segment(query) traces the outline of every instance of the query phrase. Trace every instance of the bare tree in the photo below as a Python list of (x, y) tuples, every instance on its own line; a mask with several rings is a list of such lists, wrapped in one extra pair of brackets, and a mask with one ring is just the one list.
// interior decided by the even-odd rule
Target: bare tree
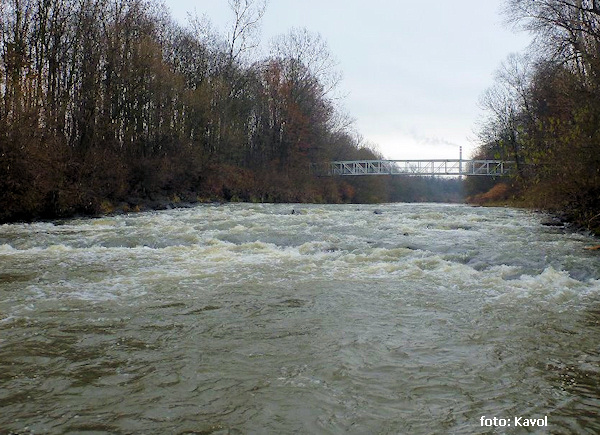
[(271, 41), (271, 56), (279, 61), (285, 68), (285, 73), (289, 80), (300, 82), (308, 82), (310, 77), (320, 85), (322, 96), (330, 96), (340, 83), (342, 74), (337, 70), (338, 63), (330, 51), (327, 43), (319, 33), (312, 33), (305, 28), (293, 28), (286, 34), (278, 36)]
[(600, 1), (594, 0), (506, 0), (506, 14), (508, 23), (512, 24), (517, 28), (531, 32), (535, 37), (534, 43), (546, 57), (569, 64), (584, 77), (600, 76), (600, 60), (598, 55), (600, 48)]
[(518, 169), (523, 159), (522, 152), (522, 141), (521, 137), (524, 125), (533, 122), (534, 113), (532, 113), (530, 92), (534, 68), (534, 64), (530, 57), (523, 55), (511, 54), (501, 65), (496, 73), (495, 84), (486, 90), (480, 99), (480, 106), (489, 114), (481, 127), (479, 132), (480, 140), (492, 148), (494, 152), (504, 154), (516, 161)]
[(257, 47), (259, 42), (260, 23), (265, 13), (267, 5), (267, 0), (229, 0), (229, 5), (234, 15), (234, 20), (227, 37), (228, 45), (229, 62), (232, 63), (241, 59), (239, 58), (252, 49)]

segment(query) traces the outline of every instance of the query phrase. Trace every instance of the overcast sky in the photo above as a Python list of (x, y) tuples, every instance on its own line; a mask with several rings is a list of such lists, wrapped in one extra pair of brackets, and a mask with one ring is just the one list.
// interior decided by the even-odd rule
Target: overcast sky
[[(493, 83), (494, 72), (509, 53), (524, 51), (530, 41), (529, 34), (513, 32), (503, 24), (502, 0), (440, 0), (427, 2), (410, 0), (270, 0), (262, 24), (262, 42), (266, 53), (269, 40), (294, 28), (304, 28), (321, 35), (338, 61), (343, 78), (340, 88), (345, 110), (355, 121), (355, 128), (368, 141), (376, 144), (385, 157), (390, 159), (457, 158), (462, 144), (464, 157), (468, 157), (477, 144), (475, 130), (482, 113), (478, 105), (479, 96)], [(231, 24), (233, 16), (226, 0), (164, 0), (176, 20), (185, 25), (188, 13), (206, 14), (214, 27), (225, 34)]]

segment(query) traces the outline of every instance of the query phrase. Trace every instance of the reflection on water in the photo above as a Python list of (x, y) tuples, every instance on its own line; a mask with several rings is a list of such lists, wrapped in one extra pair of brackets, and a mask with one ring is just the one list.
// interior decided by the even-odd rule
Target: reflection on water
[(597, 339), (600, 325), (600, 263), (597, 253), (582, 249), (595, 242), (587, 236), (542, 227), (540, 216), (519, 210), (424, 204), (376, 206), (382, 213), (369, 206), (264, 205), (236, 204), (87, 220), (0, 226), (0, 431), (43, 433), (357, 433), (527, 433), (523, 428), (481, 428), (480, 417), (548, 418), (551, 433), (600, 432), (600, 350)]

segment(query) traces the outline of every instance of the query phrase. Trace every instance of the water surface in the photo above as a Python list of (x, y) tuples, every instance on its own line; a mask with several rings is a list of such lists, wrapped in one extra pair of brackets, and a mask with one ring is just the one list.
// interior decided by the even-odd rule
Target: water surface
[(599, 242), (586, 235), (542, 226), (543, 216), (520, 210), (432, 204), (356, 205), (268, 205), (230, 204), (84, 220), (0, 226), (0, 431), (31, 433), (391, 433), (527, 433), (524, 429), (480, 427), (481, 416), (540, 418), (548, 415), (549, 427), (533, 431), (557, 433), (600, 433), (600, 260), (597, 252), (582, 249)]

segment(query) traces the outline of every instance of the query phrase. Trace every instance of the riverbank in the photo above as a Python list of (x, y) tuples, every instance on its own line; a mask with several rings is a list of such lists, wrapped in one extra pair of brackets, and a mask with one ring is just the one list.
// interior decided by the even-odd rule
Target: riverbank
[(519, 208), (549, 213), (552, 217), (542, 222), (543, 225), (550, 226), (567, 226), (577, 231), (588, 231), (596, 237), (600, 237), (600, 213), (596, 214), (594, 210), (586, 210), (565, 204), (561, 207), (548, 201), (546, 197), (540, 196), (536, 196), (534, 192), (523, 190), (514, 185), (507, 183), (498, 183), (486, 192), (471, 196), (466, 198), (466, 203), (474, 205), (490, 207), (504, 207)]
[[(182, 168), (173, 163), (171, 172), (160, 171), (160, 166), (147, 166), (141, 177), (137, 171), (121, 174), (121, 178), (113, 178), (114, 173), (97, 168), (88, 174), (88, 179), (81, 179), (76, 183), (33, 183), (26, 189), (0, 189), (0, 223), (61, 219), (80, 216), (94, 216), (187, 207), (200, 203), (246, 202), (251, 203), (295, 203), (342, 204), (346, 203), (367, 204), (405, 202), (425, 202), (458, 203), (464, 202), (462, 180), (418, 177), (316, 177), (308, 173), (306, 165), (300, 169), (287, 171), (270, 169), (256, 170), (228, 165), (213, 165), (206, 167), (191, 167), (181, 176)], [(168, 177), (158, 176), (167, 173)]]
[[(230, 203), (278, 204), (283, 203), (322, 204), (366, 203), (375, 204), (392, 201), (354, 201), (356, 193), (351, 184), (336, 185), (335, 179), (330, 179), (326, 188), (322, 185), (322, 190), (308, 189), (312, 196), (289, 190), (287, 192), (279, 186), (277, 194), (272, 191), (253, 191), (236, 188), (227, 183), (219, 189), (214, 189), (210, 192), (204, 191), (200, 193), (191, 191), (157, 194), (147, 197), (133, 196), (119, 200), (102, 199), (90, 210), (71, 209), (60, 213), (35, 215), (9, 220), (0, 220), (0, 224), (23, 222), (29, 223), (74, 218), (95, 218), (107, 216), (117, 216), (134, 213), (192, 208), (201, 204), (223, 205)], [(600, 225), (590, 226), (564, 211), (539, 207), (514, 194), (510, 187), (500, 183), (487, 192), (469, 197), (464, 200), (464, 204), (486, 207), (506, 207), (536, 211), (551, 215), (542, 221), (543, 226), (566, 227), (574, 231), (588, 232), (600, 238)], [(412, 203), (436, 201), (395, 201)]]
[[(359, 185), (353, 186), (348, 182), (332, 178), (318, 179), (302, 173), (285, 174), (277, 171), (257, 171), (226, 165), (215, 165), (196, 170), (198, 176), (185, 179), (172, 172), (170, 178), (154, 177), (149, 167), (146, 175), (139, 181), (133, 173), (119, 179), (108, 177), (110, 181), (101, 182), (87, 180), (69, 184), (33, 184), (27, 189), (3, 190), (0, 194), (0, 223), (28, 222), (76, 217), (91, 217), (104, 215), (188, 207), (200, 203), (245, 202), (252, 203), (280, 203), (284, 202), (321, 203), (363, 202), (368, 186)], [(102, 175), (100, 169), (96, 169), (92, 177), (97, 178)], [(373, 194), (375, 200), (380, 199)]]

